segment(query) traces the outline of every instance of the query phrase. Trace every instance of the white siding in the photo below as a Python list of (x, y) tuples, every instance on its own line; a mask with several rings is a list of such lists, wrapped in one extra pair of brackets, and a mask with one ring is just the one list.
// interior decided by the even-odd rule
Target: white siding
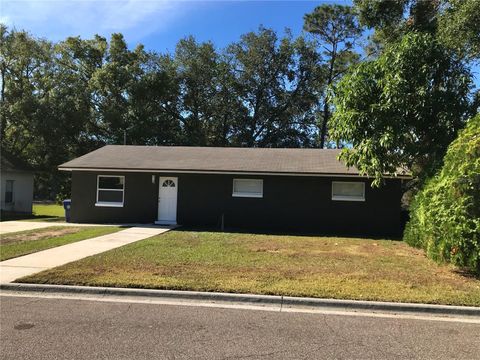
[[(0, 204), (2, 210), (30, 213), (32, 212), (33, 192), (33, 173), (6, 171), (2, 171), (0, 175)], [(13, 202), (6, 204), (5, 201), (5, 189), (7, 180), (14, 180), (13, 191)]]

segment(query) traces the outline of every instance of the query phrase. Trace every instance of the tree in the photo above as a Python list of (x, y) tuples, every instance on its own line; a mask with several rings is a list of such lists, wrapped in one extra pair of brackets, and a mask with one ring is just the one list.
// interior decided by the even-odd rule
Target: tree
[(98, 124), (105, 130), (105, 136), (104, 141), (110, 143), (123, 144), (125, 136), (133, 130), (136, 125), (132, 111), (131, 97), (132, 89), (139, 80), (143, 73), (142, 67), (147, 60), (147, 57), (142, 45), (138, 45), (133, 51), (129, 50), (122, 34), (113, 34), (105, 55), (105, 61), (102, 67), (96, 70), (90, 83), (96, 109), (98, 112)]
[(1, 148), (27, 161), (37, 172), (35, 195), (52, 199), (58, 194), (68, 195), (68, 180), (66, 175), (57, 171), (57, 166), (70, 158), (81, 155), (105, 144), (162, 144), (173, 145), (295, 147), (314, 145), (315, 127), (315, 107), (319, 100), (318, 82), (320, 77), (319, 57), (313, 44), (303, 38), (293, 39), (289, 33), (281, 39), (271, 30), (262, 28), (256, 33), (245, 34), (240, 41), (219, 52), (211, 43), (197, 43), (192, 37), (180, 41), (174, 55), (146, 52), (142, 45), (130, 50), (122, 34), (113, 34), (110, 41), (98, 35), (90, 39), (71, 37), (56, 43), (38, 39), (23, 31), (10, 31), (3, 25), (0, 33), (2, 44), (0, 51), (1, 101)]
[(77, 144), (81, 152), (96, 148), (102, 144), (101, 140), (107, 137), (107, 133), (98, 120), (96, 109), (95, 94), (92, 90), (92, 82), (95, 74), (105, 63), (108, 45), (106, 39), (97, 35), (92, 40), (83, 40), (79, 37), (70, 37), (54, 46), (55, 69), (54, 74), (59, 101), (62, 108), (57, 115), (60, 119), (64, 118), (77, 126), (74, 138), (69, 140), (69, 144)]
[(231, 145), (235, 127), (237, 123), (237, 119), (245, 118), (244, 109), (240, 100), (232, 90), (235, 86), (235, 76), (229, 63), (222, 54), (221, 61), (217, 64), (216, 85), (216, 96), (212, 99), (214, 104), (215, 114), (209, 128), (209, 145), (216, 146), (227, 146)]
[[(62, 136), (67, 130), (60, 126), (57, 131), (44, 131), (48, 124), (52, 124), (52, 110), (58, 105), (53, 91), (55, 84), (53, 76), (55, 69), (53, 58), (53, 46), (49, 41), (35, 39), (25, 31), (9, 31), (3, 24), (1, 28), (1, 79), (2, 83), (1, 98), (1, 149), (23, 160), (37, 170), (37, 174), (50, 173), (52, 168), (52, 164), (58, 159), (58, 153), (45, 151), (45, 143), (51, 148), (55, 145), (62, 142), (61, 138), (54, 139), (56, 135)], [(59, 189), (58, 182), (53, 181), (45, 189), (44, 195), (48, 196)]]
[(72, 38), (54, 45), (48, 41), (36, 39), (26, 32), (9, 31), (3, 26), (2, 31), (2, 95), (1, 99), (2, 123), (2, 132), (1, 145), (2, 149), (15, 154), (36, 169), (36, 195), (50, 198), (66, 187), (66, 175), (57, 172), (56, 166), (74, 156), (80, 155), (98, 146), (98, 136), (92, 136), (92, 128), (95, 124), (90, 98), (89, 81), (98, 67), (102, 65), (102, 42), (97, 39), (92, 41), (83, 41), (77, 38)]
[(356, 166), (360, 172), (375, 177), (375, 184), (379, 185), (385, 173), (396, 174), (399, 167), (410, 169), (415, 177), (422, 180), (432, 174), (441, 164), (447, 147), (462, 127), (469, 111), (469, 99), (471, 84), (471, 74), (464, 64), (455, 54), (444, 47), (429, 34), (412, 33), (404, 36), (400, 42), (391, 45), (375, 60), (362, 63), (340, 81), (335, 91), (336, 96), (334, 100), (336, 110), (331, 123), (331, 135), (334, 140), (343, 140), (350, 143), (354, 149), (344, 149), (339, 157), (349, 166)]
[(145, 61), (142, 65), (142, 71), (138, 78), (131, 84), (129, 95), (129, 102), (130, 120), (132, 124), (127, 134), (127, 142), (131, 144), (146, 145), (176, 145), (182, 142), (181, 116), (180, 93), (180, 86), (177, 75), (177, 68), (171, 56), (149, 53)]
[(354, 0), (354, 7), (359, 19), (361, 25), (374, 29), (374, 33), (370, 37), (371, 42), (367, 49), (367, 55), (379, 55), (386, 44), (397, 42), (403, 37), (402, 36), (412, 31), (423, 32), (431, 34), (435, 34), (437, 27), (437, 17), (440, 6), (440, 0)]
[(311, 45), (302, 39), (293, 41), (290, 34), (279, 40), (275, 32), (269, 29), (261, 28), (257, 33), (248, 33), (242, 36), (240, 41), (229, 46), (227, 53), (229, 63), (232, 68), (234, 78), (232, 90), (241, 105), (234, 127), (232, 137), (233, 144), (242, 146), (277, 147), (295, 147), (309, 144), (314, 123), (313, 105), (317, 102), (315, 86), (315, 68), (318, 62), (318, 57)]
[(96, 148), (102, 144), (97, 138), (90, 135), (96, 127), (95, 117), (93, 113), (89, 89), (89, 82), (97, 68), (102, 65), (102, 56), (106, 43), (100, 39), (96, 39), (89, 41), (83, 41), (78, 38), (70, 38), (65, 41), (53, 45), (50, 62), (46, 63), (42, 71), (42, 77), (35, 83), (38, 91), (41, 107), (38, 111), (40, 118), (38, 122), (30, 120), (35, 135), (34, 152), (27, 157), (31, 161), (37, 158), (36, 185), (36, 195), (51, 198), (59, 193), (69, 194), (68, 174), (58, 171), (57, 166), (75, 156), (81, 155)]
[(460, 55), (470, 61), (478, 61), (480, 58), (480, 1), (476, 0), (450, 0), (445, 2), (443, 11), (439, 18), (439, 36), (441, 40), (445, 44), (451, 48), (455, 49)]
[(425, 249), (427, 256), (437, 261), (447, 261), (459, 266), (466, 267), (480, 276), (480, 114), (468, 121), (466, 128), (461, 131), (458, 137), (449, 147), (441, 170), (431, 179), (427, 182), (425, 187), (416, 195), (411, 207), (411, 215), (404, 234), (404, 240), (411, 245)]
[(183, 114), (182, 119), (185, 134), (185, 142), (194, 145), (201, 145), (205, 146), (208, 142), (208, 129), (215, 112), (212, 99), (216, 96), (216, 76), (218, 56), (212, 43), (208, 42), (199, 45), (192, 36), (178, 42), (175, 54), (175, 60), (177, 67), (177, 73), (181, 88), (181, 95), (180, 99)]
[(436, 37), (445, 45), (455, 50), (466, 61), (478, 60), (480, 52), (480, 2), (476, 0), (354, 0), (354, 6), (359, 16), (359, 20), (362, 25), (375, 30), (371, 40), (371, 51), (378, 55), (385, 45), (399, 40), (402, 36), (412, 31), (426, 32)]
[(1, 96), (1, 147), (7, 151), (20, 157), (26, 157), (32, 149), (36, 140), (35, 128), (42, 120), (39, 116), (42, 100), (49, 94), (38, 86), (42, 81), (43, 77), (47, 75), (43, 70), (47, 67), (51, 67), (51, 44), (45, 41), (38, 41), (23, 31), (9, 31), (2, 24), (0, 28), (1, 44), (0, 52)]
[(319, 138), (319, 147), (324, 149), (327, 138), (327, 132), (331, 111), (331, 101), (328, 90), (330, 86), (336, 82), (346, 71), (350, 66), (358, 61), (359, 55), (354, 51), (355, 41), (361, 36), (362, 30), (357, 22), (355, 14), (351, 6), (331, 5), (322, 5), (315, 8), (311, 14), (306, 14), (304, 18), (304, 29), (316, 37), (323, 56), (322, 72), (324, 81), (319, 81), (319, 86), (322, 90), (322, 115)]
[(231, 91), (233, 78), (231, 69), (225, 61), (210, 42), (198, 44), (192, 36), (180, 41), (177, 45), (175, 56), (175, 63), (177, 67), (177, 74), (180, 85), (180, 105), (182, 109), (182, 115), (181, 120), (184, 132), (184, 143), (190, 145), (228, 145), (234, 120), (237, 116), (236, 112), (241, 106)]

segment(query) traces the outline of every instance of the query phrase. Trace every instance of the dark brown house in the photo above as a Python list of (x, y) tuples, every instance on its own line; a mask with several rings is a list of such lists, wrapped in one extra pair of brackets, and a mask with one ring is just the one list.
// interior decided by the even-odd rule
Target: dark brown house
[(356, 169), (345, 167), (337, 158), (339, 150), (313, 149), (281, 149), (145, 146), (115, 146), (109, 145), (61, 165), (58, 169), (72, 172), (72, 201), (71, 218), (72, 222), (143, 223), (174, 224), (215, 227), (240, 228), (252, 230), (292, 231), (306, 233), (378, 235), (393, 235), (400, 231), (401, 209), (400, 205), (402, 176), (388, 178), (381, 188), (372, 188), (370, 179), (360, 176)]

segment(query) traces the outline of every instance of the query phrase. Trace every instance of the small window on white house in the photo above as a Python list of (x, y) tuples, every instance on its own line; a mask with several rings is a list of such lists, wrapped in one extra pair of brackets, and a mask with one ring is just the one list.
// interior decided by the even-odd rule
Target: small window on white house
[(263, 179), (233, 179), (233, 190), (232, 197), (244, 197), (263, 198)]
[(97, 178), (97, 197), (96, 206), (119, 207), (123, 207), (124, 201), (124, 188), (125, 180), (124, 176), (99, 175)]
[(332, 200), (345, 201), (365, 201), (365, 182), (332, 182)]
[(5, 193), (5, 202), (6, 204), (10, 204), (14, 202), (14, 180), (6, 180)]

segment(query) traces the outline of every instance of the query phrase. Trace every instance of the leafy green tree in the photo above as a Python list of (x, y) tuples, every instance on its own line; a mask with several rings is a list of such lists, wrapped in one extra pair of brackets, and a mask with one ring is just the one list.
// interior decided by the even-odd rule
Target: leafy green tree
[(339, 157), (349, 166), (356, 166), (362, 173), (374, 177), (377, 185), (381, 182), (384, 173), (395, 174), (400, 167), (411, 169), (414, 176), (421, 180), (432, 174), (442, 162), (446, 149), (464, 123), (469, 111), (469, 99), (471, 84), (471, 75), (465, 64), (428, 34), (412, 33), (404, 36), (400, 42), (391, 45), (375, 60), (362, 63), (340, 81), (335, 91), (336, 95), (334, 102), (336, 110), (331, 122), (331, 135), (333, 139), (346, 141), (352, 145), (353, 149), (344, 149)]
[[(47, 152), (44, 147), (45, 143), (51, 146), (56, 142), (55, 135), (64, 130), (46, 132), (45, 128), (52, 123), (51, 109), (56, 107), (54, 94), (52, 92), (55, 86), (52, 76), (55, 70), (53, 59), (53, 45), (45, 40), (37, 40), (24, 31), (9, 31), (5, 26), (1, 26), (1, 79), (2, 83), (1, 98), (1, 149), (18, 157), (37, 169), (39, 174), (51, 172), (52, 164), (57, 159), (57, 154)], [(58, 190), (58, 184), (53, 181), (45, 190), (47, 196)]]
[(411, 207), (411, 215), (404, 234), (404, 240), (411, 245), (425, 249), (427, 256), (437, 261), (447, 261), (459, 266), (466, 267), (480, 276), (480, 114), (468, 121), (466, 128), (461, 131), (458, 137), (449, 147), (442, 168), (433, 178), (428, 181), (423, 189), (416, 195)]
[(95, 72), (91, 81), (91, 90), (94, 95), (95, 105), (99, 114), (98, 123), (106, 132), (105, 142), (121, 144), (125, 141), (127, 136), (136, 125), (133, 119), (131, 105), (131, 95), (132, 89), (139, 80), (143, 73), (142, 67), (146, 60), (146, 54), (142, 45), (137, 46), (133, 51), (129, 50), (125, 41), (121, 34), (113, 34), (108, 47), (103, 66)]
[(236, 116), (235, 111), (241, 106), (229, 90), (232, 86), (233, 80), (229, 66), (210, 42), (198, 44), (192, 36), (180, 41), (177, 45), (175, 56), (175, 62), (177, 66), (177, 74), (180, 84), (180, 104), (182, 111), (182, 127), (184, 131), (184, 143), (191, 145), (228, 145), (232, 124)]
[(321, 72), (321, 78), (318, 85), (321, 90), (322, 106), (321, 121), (319, 139), (319, 144), (320, 148), (324, 148), (327, 140), (327, 134), (328, 124), (332, 110), (331, 109), (331, 100), (328, 90), (331, 85), (338, 81), (350, 66), (359, 60), (359, 54), (354, 51), (355, 42), (362, 35), (362, 30), (357, 21), (355, 13), (351, 6), (333, 5), (322, 5), (315, 8), (313, 12), (304, 16), (304, 29), (308, 32), (314, 35), (317, 41), (317, 45), (321, 50), (322, 57)]
[(426, 32), (434, 36), (445, 45), (457, 51), (460, 56), (468, 61), (478, 59), (480, 52), (480, 2), (476, 0), (354, 0), (354, 6), (358, 14), (360, 23), (365, 26), (374, 30), (371, 40), (371, 45), (368, 51), (378, 55), (386, 44), (397, 41), (404, 35), (412, 31)]
[(314, 72), (319, 59), (312, 45), (302, 39), (292, 40), (290, 34), (280, 40), (273, 30), (261, 28), (257, 33), (248, 33), (242, 36), (240, 41), (229, 46), (227, 54), (234, 76), (234, 84), (232, 90), (241, 104), (241, 108), (233, 130), (232, 139), (233, 144), (244, 146), (275, 147), (294, 147), (304, 145), (308, 146), (315, 123), (313, 107), (317, 100), (315, 84), (316, 78)]
[(131, 144), (146, 145), (175, 145), (182, 142), (180, 95), (180, 85), (177, 76), (177, 68), (171, 56), (149, 53), (146, 61), (142, 66), (142, 72), (130, 88), (128, 105), (130, 113), (130, 121), (132, 125), (127, 134), (127, 142)]
[(367, 49), (367, 55), (376, 55), (380, 54), (384, 46), (400, 40), (402, 36), (412, 31), (423, 32), (431, 34), (435, 34), (437, 27), (437, 16), (440, 9), (440, 0), (354, 0), (354, 7), (358, 15), (360, 23), (368, 28), (374, 29), (374, 33), (370, 37), (371, 42)]
[(107, 134), (106, 130), (99, 124), (95, 109), (97, 104), (95, 94), (92, 90), (92, 80), (95, 74), (104, 64), (108, 46), (106, 39), (97, 35), (92, 40), (83, 40), (79, 37), (70, 37), (63, 41), (56, 44), (54, 48), (55, 69), (54, 74), (56, 89), (59, 93), (58, 98), (61, 103), (62, 109), (58, 115), (66, 119), (71, 119), (71, 123), (77, 127), (74, 137), (81, 151), (92, 149), (99, 146), (99, 140), (105, 138)]
[(216, 79), (216, 96), (212, 99), (215, 112), (213, 120), (210, 124), (209, 128), (208, 145), (217, 146), (228, 146), (232, 144), (232, 139), (238, 119), (246, 118), (244, 108), (240, 98), (237, 97), (235, 91), (231, 90), (235, 88), (235, 76), (230, 64), (222, 54), (221, 61), (217, 64)]
[(405, 7), (411, 0), (354, 0), (354, 5), (358, 14), (360, 22), (364, 25), (370, 28), (385, 29), (396, 25), (404, 19)]
[(0, 50), (1, 97), (1, 142), (2, 148), (21, 157), (28, 156), (33, 149), (36, 141), (35, 134), (35, 126), (41, 122), (39, 114), (42, 105), (41, 100), (49, 94), (37, 86), (43, 81), (46, 67), (51, 67), (51, 44), (45, 41), (38, 41), (23, 31), (8, 31), (4, 25), (0, 27), (1, 45)]
[(30, 119), (34, 134), (36, 139), (34, 153), (30, 154), (28, 160), (37, 159), (36, 183), (37, 187), (36, 194), (45, 197), (53, 197), (59, 193), (69, 193), (68, 174), (57, 171), (58, 164), (98, 147), (100, 143), (91, 136), (87, 135), (87, 129), (94, 123), (92, 115), (88, 84), (94, 70), (89, 69), (87, 65), (95, 64), (94, 54), (81, 54), (82, 46), (77, 40), (72, 38), (53, 46), (50, 61), (47, 66), (43, 66), (43, 75), (36, 83), (41, 106), (38, 111), (41, 118), (38, 122), (34, 119)]
[(212, 120), (215, 111), (212, 100), (216, 94), (216, 75), (218, 56), (212, 43), (197, 44), (193, 37), (190, 37), (179, 41), (176, 48), (175, 57), (175, 61), (177, 65), (177, 76), (179, 77), (181, 89), (181, 106), (183, 113), (182, 120), (186, 138), (184, 142), (194, 145), (206, 145), (208, 141), (208, 128)]
[(468, 60), (478, 60), (480, 57), (480, 1), (476, 0), (450, 0), (444, 2), (444, 10), (439, 17), (439, 38), (448, 46), (456, 50), (460, 55)]
[(25, 32), (9, 31), (3, 26), (2, 31), (2, 136), (1, 145), (3, 150), (10, 152), (25, 160), (36, 169), (36, 196), (54, 197), (56, 193), (66, 188), (66, 175), (58, 172), (56, 166), (74, 156), (80, 155), (98, 146), (98, 137), (92, 136), (91, 128), (96, 122), (91, 110), (89, 82), (96, 68), (102, 64), (102, 55), (95, 54), (96, 44), (84, 42), (74, 37), (55, 45), (43, 40), (36, 39)]

